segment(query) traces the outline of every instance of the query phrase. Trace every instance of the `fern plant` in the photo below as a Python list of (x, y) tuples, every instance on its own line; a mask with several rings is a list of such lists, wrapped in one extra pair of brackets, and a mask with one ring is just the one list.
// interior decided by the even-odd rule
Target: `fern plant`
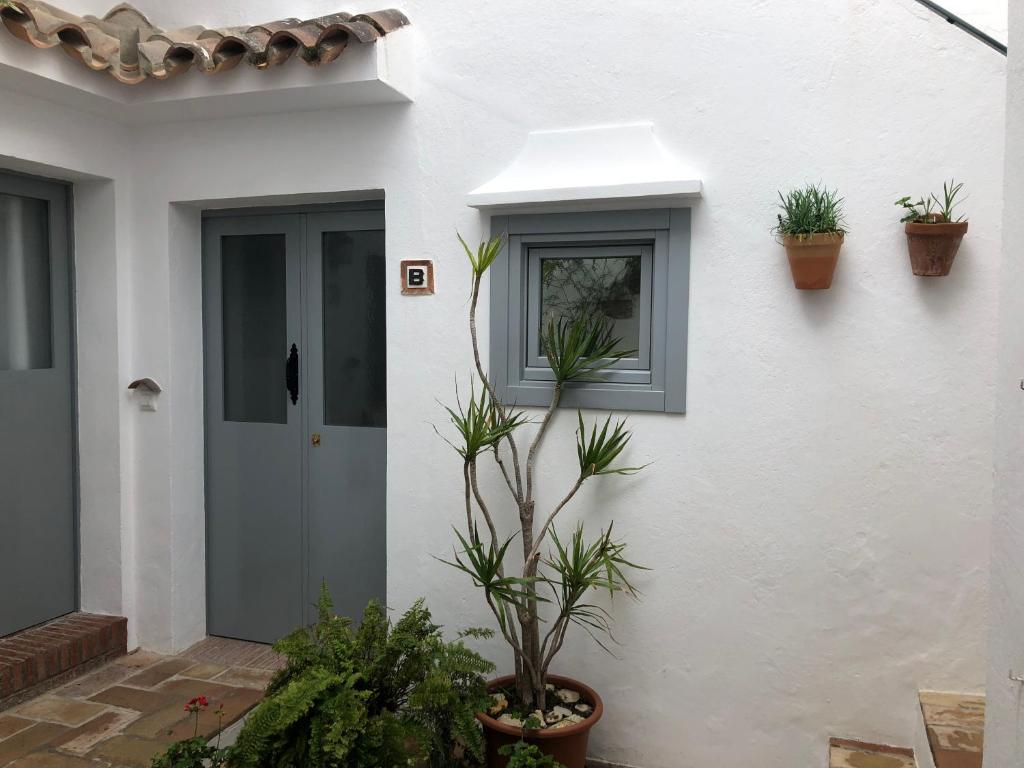
[[(433, 768), (448, 768), (458, 764), (461, 753), (481, 763), (483, 759), (483, 742), (474, 714), (488, 703), (484, 677), (495, 667), (458, 640), (447, 643), (420, 599), (393, 625), (377, 602), (370, 602), (356, 630), (348, 619), (334, 616), (328, 590), (323, 586), (318, 605), (318, 623), (311, 628), (298, 630), (274, 645), (288, 662), (270, 681), (265, 699), (250, 715), (230, 755), (231, 768), (257, 768), (285, 766), (392, 768), (414, 761)], [(477, 637), (490, 635), (486, 630), (472, 630), (466, 634)]]
[[(594, 589), (637, 596), (626, 574), (637, 566), (625, 558), (625, 545), (612, 539), (611, 526), (589, 542), (580, 524), (564, 546), (555, 532), (555, 522), (587, 480), (602, 475), (628, 475), (643, 469), (617, 463), (632, 437), (623, 420), (613, 424), (610, 417), (588, 429), (580, 413), (576, 435), (579, 469), (560, 501), (540, 517), (537, 508), (537, 466), (540, 449), (558, 410), (563, 391), (574, 382), (593, 380), (602, 371), (633, 352), (623, 351), (607, 317), (590, 312), (551, 319), (543, 329), (541, 342), (554, 380), (550, 404), (537, 423), (501, 399), (482, 365), (475, 316), (483, 279), (505, 244), (501, 236), (472, 248), (459, 236), (472, 270), (469, 316), (469, 333), (480, 391), (473, 390), (466, 406), (456, 394), (456, 406), (447, 409), (456, 437), (449, 442), (462, 460), (465, 522), (463, 530), (455, 529), (458, 543), (450, 564), (469, 576), (481, 591), (502, 635), (513, 651), (517, 703), (526, 712), (546, 708), (548, 671), (571, 626), (581, 627), (597, 639), (610, 633), (610, 618), (604, 608), (591, 602), (589, 596)], [(513, 537), (501, 532), (492, 511), (498, 504), (484, 495), (479, 483), (480, 461), (493, 458), (518, 513), (519, 526)], [(518, 436), (528, 423), (537, 426), (528, 442), (520, 444)], [(522, 547), (522, 561), (513, 562), (515, 538)], [(554, 546), (554, 553), (544, 553), (547, 544)]]

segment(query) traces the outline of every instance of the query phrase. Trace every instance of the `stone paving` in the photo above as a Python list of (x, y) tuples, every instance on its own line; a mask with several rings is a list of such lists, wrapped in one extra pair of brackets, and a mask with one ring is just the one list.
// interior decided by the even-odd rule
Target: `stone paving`
[(830, 744), (829, 761), (829, 768), (915, 768), (916, 764), (912, 750), (870, 744), (840, 739), (832, 739)]
[(193, 736), (194, 723), (184, 708), (189, 699), (202, 695), (209, 699), (210, 708), (199, 717), (199, 733), (210, 738), (217, 733), (219, 722), (213, 711), (222, 704), (225, 712), (222, 724), (225, 728), (236, 721), (260, 701), (266, 684), (281, 661), (265, 646), (231, 641), (209, 640), (174, 658), (140, 651), (118, 659), (85, 676), (0, 714), (0, 768), (148, 768), (153, 756), (163, 751), (172, 741)]
[(980, 695), (934, 692), (920, 692), (920, 701), (936, 768), (981, 768), (983, 761), (985, 711), (985, 697)]

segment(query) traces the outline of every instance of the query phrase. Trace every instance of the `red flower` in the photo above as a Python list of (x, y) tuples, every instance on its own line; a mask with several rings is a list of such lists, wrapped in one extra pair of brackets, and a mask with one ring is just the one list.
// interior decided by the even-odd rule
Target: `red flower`
[(209, 704), (207, 697), (203, 695), (190, 699), (184, 708), (187, 712), (196, 713), (207, 708)]

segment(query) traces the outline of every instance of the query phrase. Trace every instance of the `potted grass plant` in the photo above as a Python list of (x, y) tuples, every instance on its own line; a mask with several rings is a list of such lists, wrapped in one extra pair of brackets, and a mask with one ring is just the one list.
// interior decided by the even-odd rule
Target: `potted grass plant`
[(807, 185), (784, 194), (780, 191), (779, 211), (773, 232), (780, 240), (786, 251), (795, 287), (803, 290), (826, 289), (830, 288), (846, 232), (843, 214), (843, 200), (836, 191), (817, 185)]
[[(501, 634), (512, 650), (514, 674), (490, 681), (491, 705), (478, 715), (487, 740), (487, 761), (489, 768), (505, 768), (510, 758), (508, 747), (523, 739), (568, 768), (584, 768), (589, 732), (603, 715), (603, 703), (596, 690), (570, 677), (552, 674), (552, 664), (572, 627), (584, 629), (601, 644), (610, 636), (610, 615), (594, 591), (637, 597), (628, 575), (637, 567), (625, 558), (626, 545), (613, 537), (611, 526), (589, 537), (582, 524), (563, 528), (562, 516), (582, 486), (599, 477), (628, 475), (641, 470), (618, 463), (632, 436), (624, 422), (608, 418), (588, 426), (580, 412), (576, 417), (576, 468), (553, 507), (538, 509), (538, 470), (545, 438), (557, 418), (562, 391), (574, 381), (587, 380), (629, 354), (614, 336), (608, 319), (593, 311), (551, 321), (543, 331), (543, 348), (554, 379), (549, 407), (532, 418), (502, 399), (482, 366), (476, 326), (476, 311), (483, 277), (504, 246), (503, 238), (495, 238), (473, 250), (460, 238), (472, 268), (469, 329), (478, 387), (474, 385), (464, 403), (456, 392), (456, 406), (447, 409), (456, 436), (448, 441), (461, 459), (464, 501), (453, 559), (446, 562), (468, 575), (480, 590)], [(518, 513), (511, 536), (496, 515), (502, 505), (478, 480), (482, 462), (494, 463), (499, 495), (510, 500)]]
[(905, 225), (909, 253), (913, 274), (920, 276), (948, 276), (968, 226), (965, 215), (956, 216), (955, 209), (960, 204), (959, 198), (964, 186), (953, 179), (943, 185), (943, 197), (941, 201), (934, 193), (913, 203), (908, 195), (896, 201), (896, 205), (904, 209), (905, 214), (901, 220)]

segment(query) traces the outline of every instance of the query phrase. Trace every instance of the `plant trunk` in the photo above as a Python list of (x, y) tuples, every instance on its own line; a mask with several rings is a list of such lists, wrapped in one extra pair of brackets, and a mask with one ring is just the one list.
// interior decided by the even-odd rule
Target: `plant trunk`
[[(523, 654), (531, 663), (523, 665), (522, 675), (517, 677), (518, 692), (521, 702), (528, 712), (544, 707), (545, 689), (541, 667), (541, 647), (536, 588), (535, 583), (529, 583), (524, 587), (527, 594), (525, 608), (520, 616), (521, 638)], [(524, 577), (528, 579), (536, 576), (537, 569), (536, 562), (528, 561), (534, 545), (534, 502), (532, 498), (526, 498), (520, 508), (520, 512), (524, 558)]]
[[(523, 663), (517, 671), (516, 680), (516, 694), (525, 710), (529, 712), (533, 710), (533, 690), (532, 677), (528, 668)], [(524, 654), (529, 654), (529, 644), (526, 629), (526, 625), (522, 625), (522, 644)]]

